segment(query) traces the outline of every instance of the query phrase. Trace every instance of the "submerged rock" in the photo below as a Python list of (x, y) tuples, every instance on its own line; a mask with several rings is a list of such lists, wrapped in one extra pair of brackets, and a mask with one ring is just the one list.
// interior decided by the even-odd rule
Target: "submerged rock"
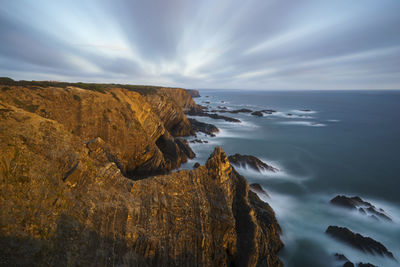
[(230, 162), (234, 165), (238, 166), (239, 167), (246, 168), (248, 167), (259, 172), (266, 171), (276, 172), (279, 171), (278, 169), (265, 163), (256, 157), (255, 156), (247, 155), (236, 154), (228, 157)]
[(198, 121), (195, 119), (189, 119), (190, 122), (194, 131), (197, 132), (202, 132), (209, 135), (213, 137), (215, 137), (215, 133), (218, 133), (219, 131), (219, 130), (215, 125), (202, 122)]
[(387, 249), (384, 245), (377, 241), (369, 237), (365, 237), (357, 233), (355, 233), (348, 229), (349, 228), (334, 226), (329, 226), (326, 231), (327, 234), (360, 250), (366, 253), (374, 254), (376, 253), (383, 256), (387, 256), (390, 258), (394, 259), (393, 254), (389, 251)]
[(337, 253), (334, 254), (336, 260), (341, 261), (349, 261), (347, 257), (345, 255)]
[(223, 113), (230, 113), (234, 114), (243, 113), (248, 113), (252, 112), (252, 110), (243, 108), (243, 109), (232, 110), (228, 110), (225, 108), (226, 109), (222, 109), (218, 110), (218, 112)]
[(379, 267), (377, 266), (369, 263), (365, 263), (359, 262), (357, 266), (358, 267)]
[(356, 196), (352, 197), (348, 197), (343, 195), (339, 195), (330, 200), (330, 203), (335, 205), (354, 210), (357, 209), (361, 214), (366, 215), (374, 219), (379, 220), (378, 217), (385, 220), (389, 221), (393, 221), (392, 220), (389, 216), (384, 213), (385, 211), (381, 208), (378, 210), (375, 206), (368, 202), (361, 199), (360, 197)]
[(188, 112), (188, 115), (192, 116), (209, 117), (213, 119), (217, 119), (224, 120), (230, 122), (238, 122), (236, 123), (242, 122), (238, 119), (229, 117), (220, 115), (213, 113), (207, 113), (201, 110), (195, 110), (193, 109)]
[(262, 117), (263, 115), (262, 111), (255, 111), (251, 113), (251, 115), (258, 116), (258, 117)]
[(193, 140), (191, 140), (190, 143), (208, 143), (208, 141), (207, 140), (195, 139)]
[(233, 114), (240, 113), (248, 113), (252, 112), (252, 110), (244, 108), (240, 109), (228, 111), (231, 113), (235, 113)]
[(261, 112), (268, 114), (272, 114), (278, 112), (276, 110), (270, 109), (264, 109), (266, 110), (261, 110)]
[[(354, 267), (355, 265), (345, 256), (343, 254), (335, 253), (335, 255), (334, 255), (337, 261), (342, 262), (344, 262), (342, 266), (345, 267)], [(357, 265), (357, 267), (378, 267), (374, 265), (369, 263), (365, 263), (359, 262)]]

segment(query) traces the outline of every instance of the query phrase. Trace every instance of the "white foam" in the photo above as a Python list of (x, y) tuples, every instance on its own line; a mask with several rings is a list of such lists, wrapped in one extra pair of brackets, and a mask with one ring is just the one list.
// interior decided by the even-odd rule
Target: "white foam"
[(334, 119), (331, 119), (326, 121), (330, 122), (340, 122), (340, 120)]
[(317, 112), (313, 110), (308, 111), (300, 110), (294, 109), (296, 110), (291, 110), (291, 113), (304, 114), (314, 114)]
[(320, 123), (309, 121), (284, 121), (282, 122), (278, 122), (279, 124), (292, 125), (306, 126), (315, 127), (325, 127), (326, 125), (327, 124)]

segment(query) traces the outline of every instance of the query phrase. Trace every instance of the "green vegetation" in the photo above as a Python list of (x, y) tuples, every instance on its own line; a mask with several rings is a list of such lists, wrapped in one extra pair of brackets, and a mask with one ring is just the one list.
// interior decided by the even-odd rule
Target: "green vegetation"
[(79, 101), (81, 101), (81, 98), (77, 95), (73, 95), (74, 100)]
[(16, 98), (14, 98), (13, 101), (18, 107), (30, 112), (34, 113), (38, 108), (39, 107), (38, 105), (30, 104), (25, 104), (18, 99)]
[(22, 108), (28, 111), (33, 113), (37, 110), (39, 106), (37, 105), (29, 104), (31, 105), (27, 105), (24, 107)]
[[(134, 91), (139, 93), (143, 95), (155, 94), (161, 87), (157, 86), (139, 85), (121, 84), (110, 83), (112, 84), (92, 83), (84, 83), (80, 82), (76, 83), (63, 82), (53, 81), (25, 81), (27, 80), (14, 81), (13, 79), (6, 77), (0, 77), (0, 85), (13, 86), (25, 86), (31, 88), (38, 89), (38, 87), (56, 87), (65, 88), (69, 86), (77, 87), (82, 89), (96, 91), (104, 94), (111, 88), (122, 88), (130, 91)], [(114, 93), (110, 92), (114, 98), (119, 99)]]

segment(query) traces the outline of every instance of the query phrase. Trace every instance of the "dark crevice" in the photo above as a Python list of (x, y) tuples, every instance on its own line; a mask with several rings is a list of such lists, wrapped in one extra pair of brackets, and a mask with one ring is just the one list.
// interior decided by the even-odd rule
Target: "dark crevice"
[(62, 180), (65, 181), (77, 168), (79, 164), (79, 162), (77, 162), (64, 176)]

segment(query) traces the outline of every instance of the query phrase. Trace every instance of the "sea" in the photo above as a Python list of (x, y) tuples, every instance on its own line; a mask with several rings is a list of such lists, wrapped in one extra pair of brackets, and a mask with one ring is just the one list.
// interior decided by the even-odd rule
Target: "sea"
[[(279, 255), (285, 266), (342, 266), (343, 262), (337, 261), (333, 254), (337, 253), (344, 254), (352, 263), (366, 262), (383, 267), (400, 266), (400, 91), (371, 90), (333, 91), (260, 91), (238, 90), (200, 90), (201, 97), (195, 99), (196, 103), (218, 110), (218, 106), (233, 109), (247, 108), (253, 110), (274, 109), (275, 113), (261, 117), (243, 113), (234, 114), (226, 113), (219, 114), (240, 119), (242, 123), (235, 123), (203, 117), (192, 117), (198, 120), (216, 125), (221, 130), (214, 138), (199, 133), (198, 138), (209, 142), (190, 144), (197, 156), (182, 166), (183, 169), (191, 169), (196, 161), (203, 165), (216, 146), (221, 146), (228, 156), (237, 153), (255, 156), (280, 170), (276, 173), (270, 172), (259, 173), (246, 168), (234, 168), (241, 174), (246, 177), (249, 183), (259, 183), (268, 193), (270, 197), (260, 194), (261, 198), (270, 204), (274, 210), (282, 230), (281, 238), (285, 245)], [(366, 254), (328, 236), (325, 231), (329, 225), (341, 226), (379, 241), (393, 253), (397, 261), (377, 255)], [(358, 196), (383, 210), (394, 221), (375, 220), (356, 211), (348, 210), (330, 204), (330, 200), (337, 195)]]

